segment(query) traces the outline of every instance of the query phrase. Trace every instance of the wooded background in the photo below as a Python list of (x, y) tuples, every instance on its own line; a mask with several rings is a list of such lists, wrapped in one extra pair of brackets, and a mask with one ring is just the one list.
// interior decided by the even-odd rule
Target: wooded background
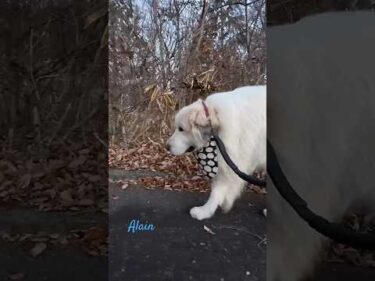
[(125, 147), (131, 146), (138, 142), (150, 139), (161, 144), (170, 132), (172, 119), (175, 111), (197, 99), (215, 91), (229, 90), (245, 85), (266, 84), (265, 13), (265, 0), (246, 1), (168, 0), (111, 0), (109, 6), (109, 131), (111, 143), (120, 143)]
[(103, 70), (107, 65), (107, 38), (106, 34), (107, 20), (107, 6), (103, 5), (103, 1), (33, 1), (22, 0), (18, 1), (2, 1), (0, 5), (0, 133), (6, 139), (8, 148), (18, 148), (30, 145), (38, 146), (38, 151), (47, 154), (50, 144), (57, 140), (61, 143), (78, 134), (80, 140), (89, 140), (95, 134), (106, 142), (106, 110), (102, 103), (107, 103), (107, 75)]
[(10, 1), (5, 0), (0, 2), (0, 202), (35, 208), (39, 210), (71, 210), (75, 206), (88, 209), (105, 209), (107, 205), (107, 147), (107, 134), (108, 44), (107, 35), (108, 11), (107, 2), (102, 0), (72, 1), (57, 1), (53, 0), (33, 1), (26, 0)]
[(190, 103), (199, 97), (204, 97), (213, 92), (233, 89), (240, 86), (266, 83), (266, 48), (265, 44), (266, 12), (267, 5), (267, 26), (292, 23), (308, 15), (330, 11), (341, 11), (374, 9), (375, 4), (374, 0), (307, 0), (303, 1), (295, 0), (211, 0), (110, 0), (109, 5), (109, 127), (110, 143), (117, 143), (126, 148), (149, 139), (161, 144), (170, 132), (173, 113), (183, 106)]
[[(84, 267), (87, 255), (102, 256), (96, 265), (96, 270), (106, 276), (108, 194), (107, 124), (108, 56), (108, 6), (105, 0), (64, 1), (50, 0), (2, 0), (0, 4), (0, 204), (5, 220), (1, 224), (0, 243), (15, 253), (1, 268), (0, 280), (23, 279), (32, 280), (38, 273), (43, 275), (42, 279), (52, 279), (45, 276), (56, 276), (56, 267), (71, 257)], [(58, 263), (38, 256), (38, 265), (32, 259), (46, 250)], [(89, 227), (81, 217), (83, 213), (92, 223)], [(31, 254), (26, 260), (16, 253), (27, 255), (29, 250)], [(48, 260), (48, 268), (41, 270), (44, 261)], [(74, 249), (83, 249), (86, 253), (76, 254)], [(16, 219), (26, 215), (26, 221)], [(13, 270), (21, 270), (14, 275)], [(57, 213), (60, 218), (56, 223)], [(15, 217), (12, 212), (18, 212)]]

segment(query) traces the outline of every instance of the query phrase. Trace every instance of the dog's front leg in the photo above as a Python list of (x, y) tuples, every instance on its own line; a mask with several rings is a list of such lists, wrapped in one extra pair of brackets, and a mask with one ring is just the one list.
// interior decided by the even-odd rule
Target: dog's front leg
[(223, 203), (225, 194), (225, 185), (221, 184), (219, 184), (219, 181), (215, 180), (212, 183), (210, 196), (207, 202), (202, 206), (198, 207), (194, 207), (190, 210), (190, 214), (194, 219), (201, 220), (211, 218), (214, 214), (217, 208)]

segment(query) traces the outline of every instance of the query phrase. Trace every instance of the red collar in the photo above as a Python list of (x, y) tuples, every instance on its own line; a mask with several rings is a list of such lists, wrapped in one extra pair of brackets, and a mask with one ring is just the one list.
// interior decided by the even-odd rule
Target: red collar
[(212, 122), (210, 117), (208, 108), (204, 101), (202, 99), (202, 103), (205, 113), (205, 115), (209, 123), (209, 125), (211, 129), (212, 132), (213, 130)]
[(210, 119), (208, 108), (204, 101), (202, 99), (202, 104), (205, 112), (206, 118)]

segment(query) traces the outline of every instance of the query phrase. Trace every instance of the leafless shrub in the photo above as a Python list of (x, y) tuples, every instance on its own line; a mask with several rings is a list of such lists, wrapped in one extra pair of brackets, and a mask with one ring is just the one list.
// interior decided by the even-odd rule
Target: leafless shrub
[[(99, 1), (93, 1), (88, 10), (86, 3), (79, 3), (75, 1), (40, 1), (36, 3), (27, 0), (3, 2), (0, 12), (2, 21), (0, 29), (7, 40), (1, 40), (0, 47), (1, 51), (0, 64), (0, 98), (1, 102), (0, 119), (0, 129), (8, 148), (26, 148), (31, 145), (38, 147), (37, 152), (44, 151), (47, 155), (50, 146), (55, 142), (63, 142), (78, 134), (81, 140), (92, 138), (95, 132), (105, 139), (105, 135), (99, 124), (105, 122), (106, 115), (101, 106), (105, 100), (105, 92), (107, 87), (106, 78), (102, 74), (102, 67), (107, 61), (107, 42), (106, 38), (107, 14), (107, 9), (100, 6)], [(98, 33), (102, 36), (98, 40)]]

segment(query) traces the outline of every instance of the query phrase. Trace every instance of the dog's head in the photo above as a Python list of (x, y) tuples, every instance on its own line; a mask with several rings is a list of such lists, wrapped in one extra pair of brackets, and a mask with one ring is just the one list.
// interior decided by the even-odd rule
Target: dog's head
[(175, 130), (173, 134), (167, 142), (167, 148), (173, 155), (181, 155), (187, 152), (190, 152), (201, 149), (208, 141), (211, 135), (211, 125), (212, 124), (213, 129), (217, 129), (219, 126), (219, 122), (216, 111), (212, 106), (207, 105), (209, 116), (211, 120), (211, 124), (210, 123), (207, 117), (201, 100), (199, 100), (190, 105), (184, 107), (175, 115)]

